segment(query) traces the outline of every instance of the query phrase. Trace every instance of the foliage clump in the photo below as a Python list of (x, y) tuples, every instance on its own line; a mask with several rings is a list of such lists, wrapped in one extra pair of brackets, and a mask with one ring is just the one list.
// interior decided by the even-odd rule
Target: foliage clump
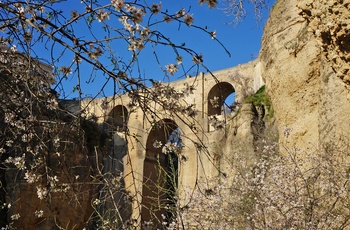
[(244, 100), (245, 103), (251, 103), (255, 106), (262, 105), (266, 108), (267, 112), (264, 118), (272, 118), (274, 114), (274, 112), (270, 99), (267, 94), (265, 88), (266, 90), (266, 86), (264, 84), (254, 95), (246, 97)]

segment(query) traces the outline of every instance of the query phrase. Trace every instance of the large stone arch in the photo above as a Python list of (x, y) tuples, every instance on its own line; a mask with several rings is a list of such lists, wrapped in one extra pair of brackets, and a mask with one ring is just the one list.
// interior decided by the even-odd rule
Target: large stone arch
[(141, 219), (143, 224), (151, 221), (153, 223), (152, 228), (156, 229), (162, 227), (162, 222), (171, 220), (176, 215), (175, 206), (176, 201), (174, 195), (178, 180), (178, 163), (177, 154), (173, 151), (164, 151), (166, 147), (172, 145), (169, 143), (176, 141), (181, 142), (178, 135), (179, 129), (177, 124), (173, 120), (167, 119), (163, 119), (156, 123), (151, 130), (148, 136), (146, 144), (146, 154), (144, 162), (143, 173), (142, 198)]
[(232, 84), (231, 84), (227, 82), (220, 82), (216, 84), (215, 84), (210, 90), (208, 94), (207, 101), (208, 101), (207, 105), (208, 107), (207, 108), (208, 116), (219, 115), (223, 114), (222, 113), (222, 106), (223, 106), (226, 99), (229, 95), (235, 92), (235, 89)]

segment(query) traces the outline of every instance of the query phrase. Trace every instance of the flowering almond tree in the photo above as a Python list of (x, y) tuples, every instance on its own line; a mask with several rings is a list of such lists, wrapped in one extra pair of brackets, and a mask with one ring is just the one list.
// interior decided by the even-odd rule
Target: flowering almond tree
[[(122, 187), (123, 174), (111, 175), (100, 167), (99, 155), (107, 146), (101, 142), (92, 148), (88, 143), (91, 136), (102, 139), (104, 135), (91, 120), (85, 120), (83, 110), (74, 115), (59, 105), (59, 100), (76, 92), (80, 100), (90, 93), (84, 91), (83, 82), (93, 83), (97, 79), (103, 83), (99, 90), (101, 96), (109, 83), (113, 85), (115, 93), (129, 93), (131, 100), (130, 106), (139, 106), (145, 111), (152, 113), (147, 105), (149, 101), (155, 102), (164, 109), (180, 116), (195, 117), (196, 111), (192, 105), (180, 106), (179, 100), (194, 90), (193, 86), (186, 86), (185, 90), (178, 92), (163, 82), (141, 78), (139, 55), (147, 48), (154, 49), (154, 59), (164, 73), (166, 79), (181, 71), (180, 76), (186, 76), (190, 69), (197, 66), (205, 67), (202, 54), (181, 43), (177, 44), (160, 29), (164, 26), (174, 24), (201, 31), (224, 47), (216, 38), (216, 31), (196, 26), (195, 19), (189, 9), (164, 9), (161, 2), (112, 0), (108, 1), (87, 0), (77, 1), (47, 0), (24, 1), (2, 0), (0, 4), (0, 152), (1, 159), (0, 180), (0, 226), (4, 229), (19, 229), (30, 228), (28, 222), (40, 228), (77, 229), (92, 227), (99, 229), (125, 229), (136, 227), (134, 222), (128, 218), (130, 214), (129, 206), (133, 198)], [(236, 16), (238, 21), (244, 17), (243, 1), (227, 0), (227, 13)], [(174, 57), (173, 62), (162, 63), (157, 57), (161, 46)], [(76, 83), (72, 91), (66, 92), (64, 86), (65, 79), (75, 79)], [(217, 0), (201, 0), (198, 4), (204, 4), (211, 8), (217, 7)], [(256, 9), (260, 9), (264, 4), (263, 0), (247, 1), (256, 5)], [(168, 144), (164, 148), (173, 153), (174, 145)], [(78, 167), (85, 169), (85, 175), (79, 174)], [(31, 194), (30, 201), (25, 197), (20, 194)], [(102, 206), (104, 199), (109, 204)]]
[(224, 177), (215, 178), (207, 183), (199, 185), (200, 189), (196, 190), (188, 207), (182, 214), (185, 222), (186, 229), (296, 229), (348, 229), (350, 225), (349, 204), (349, 146), (329, 145), (322, 150), (316, 149), (304, 151), (297, 149), (286, 149), (286, 154), (278, 154), (276, 142), (264, 142), (258, 153), (261, 157), (255, 164), (250, 165), (243, 161), (237, 162), (231, 161), (228, 173)]

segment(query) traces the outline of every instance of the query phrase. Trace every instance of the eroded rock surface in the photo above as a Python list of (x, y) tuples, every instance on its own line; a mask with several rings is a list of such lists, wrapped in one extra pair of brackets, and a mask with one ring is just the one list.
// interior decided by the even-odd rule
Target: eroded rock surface
[[(349, 73), (348, 75), (349, 63), (347, 58), (350, 54), (348, 47), (350, 34), (347, 28), (350, 21), (348, 17), (349, 7), (348, 1), (296, 1), (279, 0), (272, 9), (270, 17), (265, 28), (260, 56), (262, 67), (262, 74), (275, 111), (276, 120), (279, 127), (280, 144), (290, 147), (295, 146), (302, 148), (317, 148), (328, 142), (335, 142), (341, 139), (348, 139), (350, 123), (348, 117), (350, 113)], [(287, 135), (287, 130), (291, 130), (290, 135)]]

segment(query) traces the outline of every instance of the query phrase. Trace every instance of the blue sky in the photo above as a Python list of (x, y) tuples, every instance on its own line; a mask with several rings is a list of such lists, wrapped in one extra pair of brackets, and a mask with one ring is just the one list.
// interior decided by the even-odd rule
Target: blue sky
[[(258, 56), (260, 48), (260, 43), (264, 25), (267, 18), (267, 12), (265, 9), (263, 16), (263, 21), (259, 22), (258, 23), (254, 17), (254, 13), (251, 4), (246, 4), (247, 10), (247, 16), (245, 20), (235, 27), (232, 25), (225, 25), (225, 23), (229, 22), (233, 19), (225, 15), (222, 10), (216, 9), (209, 10), (206, 5), (200, 6), (197, 4), (192, 4), (192, 8), (191, 11), (195, 19), (194, 24), (204, 27), (207, 26), (211, 30), (216, 30), (217, 38), (223, 43), (225, 47), (230, 53), (231, 57), (227, 55), (226, 51), (215, 41), (201, 32), (193, 30), (185, 33), (180, 37), (174, 37), (178, 40), (185, 40), (188, 46), (203, 54), (205, 63), (211, 70), (217, 70), (230, 67), (253, 60)], [(186, 2), (185, 1), (177, 1), (176, 4), (183, 6), (177, 2)], [(189, 3), (183, 7), (188, 7)], [(271, 6), (272, 1), (270, 1)]]
[[(230, 57), (219, 43), (214, 40), (206, 33), (183, 24), (179, 30), (178, 24), (174, 22), (153, 28), (161, 31), (175, 43), (180, 44), (185, 43), (186, 46), (194, 50), (198, 53), (202, 53), (204, 58), (204, 64), (212, 71), (218, 70), (231, 67), (251, 61), (258, 57), (259, 53), (264, 24), (268, 16), (268, 10), (263, 10), (262, 21), (257, 22), (254, 16), (254, 12), (252, 6), (246, 2), (247, 16), (238, 26), (224, 24), (234, 19), (225, 15), (221, 9), (210, 9), (205, 5), (200, 6), (196, 0), (192, 1), (186, 0), (162, 0), (162, 10), (168, 9), (172, 12), (176, 11), (182, 7), (189, 11), (194, 17), (194, 25), (203, 27), (207, 27), (209, 31), (216, 31), (216, 36), (230, 53)], [(167, 63), (176, 63), (176, 55), (168, 48), (156, 47), (158, 57), (161, 63), (160, 66), (155, 61), (152, 48), (146, 47), (141, 53), (139, 57), (140, 67), (139, 71), (143, 78), (157, 80), (174, 81), (184, 76), (181, 71), (170, 77), (166, 77), (162, 71)], [(85, 96), (95, 96), (106, 81), (106, 77), (97, 72), (95, 76), (90, 80), (91, 68), (85, 65), (82, 69), (81, 88)], [(76, 76), (72, 75), (62, 82), (64, 89), (62, 97), (71, 98), (77, 97), (77, 93), (71, 93), (77, 82)], [(122, 56), (125, 61), (131, 58), (131, 52), (127, 50), (126, 43), (121, 43), (116, 46), (115, 52)], [(60, 6), (69, 15), (72, 9), (76, 7), (81, 7), (80, 0), (70, 0)], [(113, 84), (108, 84), (99, 96), (111, 96), (113, 93)], [(60, 59), (59, 65), (69, 65), (72, 59), (69, 55)], [(183, 63), (185, 67), (192, 66), (192, 58), (184, 56)], [(85, 27), (78, 30), (79, 36), (83, 36), (87, 32)], [(193, 69), (188, 74), (195, 75), (198, 70)], [(269, 0), (268, 4), (270, 8), (275, 1)], [(98, 37), (102, 31), (93, 31)], [(102, 5), (110, 1), (101, 1)], [(114, 23), (112, 20), (107, 23)], [(198, 71), (204, 71), (203, 69), (199, 69)], [(218, 8), (223, 7), (219, 5)]]

